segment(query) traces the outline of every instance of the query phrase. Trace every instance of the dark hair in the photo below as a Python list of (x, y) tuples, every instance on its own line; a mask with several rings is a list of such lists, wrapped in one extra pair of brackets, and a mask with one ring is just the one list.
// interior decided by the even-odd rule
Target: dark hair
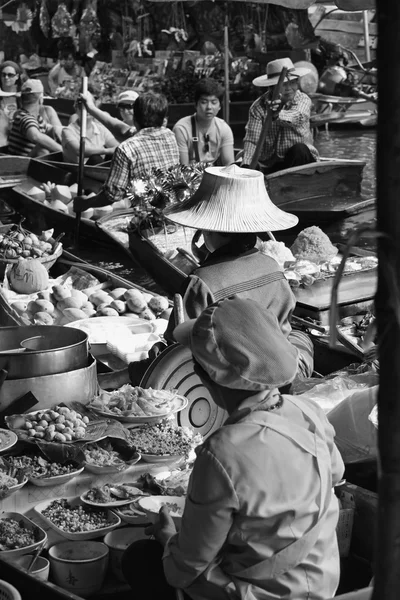
[(167, 98), (162, 94), (158, 94), (149, 92), (139, 96), (135, 102), (135, 119), (141, 129), (151, 127), (161, 127), (167, 115), (168, 109), (168, 103)]
[(194, 87), (194, 99), (196, 104), (202, 96), (215, 96), (219, 99), (221, 99), (224, 93), (224, 89), (216, 80), (210, 79), (205, 78), (196, 83)]
[(221, 235), (226, 237), (230, 239), (229, 243), (225, 246), (222, 247), (227, 254), (236, 255), (240, 255), (254, 248), (256, 244), (257, 240), (257, 235), (254, 233), (222, 233)]
[(65, 48), (59, 51), (59, 59), (68, 59), (69, 56), (72, 56), (75, 61), (76, 58), (75, 53), (73, 49), (72, 49)]
[[(21, 77), (22, 73), (23, 73), (21, 68), (18, 64), (13, 61), (7, 60), (0, 64), (0, 72), (1, 74), (6, 67), (10, 67), (14, 69), (17, 75), (19, 76), (16, 83), (18, 91), (19, 90), (20, 90), (22, 84)], [(2, 89), (1, 83), (1, 79), (0, 82), (0, 89)]]

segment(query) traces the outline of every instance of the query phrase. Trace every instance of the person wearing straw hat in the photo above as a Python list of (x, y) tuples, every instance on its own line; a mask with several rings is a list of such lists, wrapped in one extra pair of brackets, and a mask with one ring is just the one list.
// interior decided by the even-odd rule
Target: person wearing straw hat
[[(207, 252), (199, 267), (195, 269), (187, 279), (181, 291), (186, 319), (195, 318), (211, 303), (236, 293), (242, 298), (250, 298), (257, 301), (277, 318), (283, 332), (300, 350), (299, 377), (310, 377), (313, 370), (313, 344), (305, 333), (291, 330), (290, 320), (296, 301), (282, 270), (274, 259), (259, 252), (256, 246), (258, 232), (268, 232), (289, 229), (298, 223), (298, 217), (278, 208), (270, 199), (264, 184), (264, 177), (261, 172), (232, 165), (227, 167), (207, 167), (199, 188), (191, 198), (164, 212), (166, 218), (180, 225), (202, 231)], [(170, 340), (175, 322), (172, 315), (165, 336)]]
[[(272, 122), (260, 155), (259, 162), (264, 174), (317, 161), (319, 157), (318, 152), (314, 146), (310, 127), (311, 101), (309, 97), (298, 89), (298, 78), (311, 72), (307, 67), (296, 68), (289, 57), (268, 62), (265, 74), (253, 80), (254, 86), (266, 89), (264, 94), (254, 102), (250, 108), (244, 141), (244, 149), (242, 165), (250, 165), (268, 111), (272, 111)], [(283, 84), (281, 95), (279, 99), (272, 102), (272, 94), (283, 68), (287, 68), (287, 77)]]
[(139, 597), (173, 599), (174, 588), (182, 589), (191, 600), (297, 600), (307, 598), (321, 600), (334, 597), (339, 582), (340, 564), (336, 532), (340, 506), (332, 488), (343, 478), (344, 465), (334, 442), (335, 433), (322, 410), (311, 401), (279, 393), (279, 389), (294, 379), (297, 369), (298, 354), (282, 332), (276, 317), (254, 301), (233, 296), (207, 307), (198, 318), (179, 325), (174, 331), (175, 340), (191, 349), (197, 373), (208, 388), (216, 403), (227, 411), (228, 419), (197, 448), (180, 527), (178, 533), (166, 507), (161, 508), (158, 520), (145, 531), (156, 538), (132, 543), (124, 553), (121, 566), (125, 577)]

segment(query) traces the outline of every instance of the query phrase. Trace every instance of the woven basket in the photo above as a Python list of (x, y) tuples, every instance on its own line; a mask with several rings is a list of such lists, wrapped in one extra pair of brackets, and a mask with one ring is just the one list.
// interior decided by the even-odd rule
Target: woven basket
[(21, 598), (20, 594), (14, 586), (3, 580), (0, 580), (0, 600), (21, 600)]
[[(54, 264), (61, 255), (63, 251), (62, 244), (60, 244), (57, 251), (50, 255), (43, 258), (39, 257), (35, 260), (39, 260), (48, 271)], [(4, 274), (5, 269), (8, 264), (17, 264), (19, 259), (6, 259), (0, 258), (0, 273)]]

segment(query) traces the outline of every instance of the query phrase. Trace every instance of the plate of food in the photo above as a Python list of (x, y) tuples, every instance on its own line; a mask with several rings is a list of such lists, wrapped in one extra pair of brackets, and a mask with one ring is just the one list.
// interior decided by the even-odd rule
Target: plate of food
[(202, 436), (191, 429), (187, 427), (178, 426), (173, 419), (164, 419), (155, 424), (148, 424), (139, 428), (131, 429), (129, 433), (131, 442), (138, 450), (141, 454), (143, 460), (147, 462), (165, 462), (171, 460), (177, 460), (183, 457), (188, 457), (192, 453), (194, 448), (202, 442)]
[(35, 512), (40, 516), (47, 525), (63, 537), (72, 541), (76, 540), (80, 541), (94, 539), (103, 536), (117, 527), (121, 524), (120, 518), (110, 510), (98, 509), (83, 504), (80, 498), (57, 498), (52, 500), (48, 500), (38, 503), (34, 508)]
[(27, 413), (6, 416), (5, 419), (7, 425), (11, 431), (17, 434), (18, 438), (29, 441), (33, 441), (42, 440), (50, 442), (69, 443), (84, 439), (86, 436), (89, 420), (87, 416), (84, 416), (66, 406), (55, 406), (54, 409), (49, 409), (39, 410)]
[(16, 444), (18, 440), (18, 437), (16, 433), (12, 431), (5, 429), (0, 428), (0, 452), (6, 451)]
[(29, 481), (24, 471), (14, 466), (0, 458), (0, 500), (7, 498), (20, 489)]
[(80, 496), (80, 498), (85, 504), (99, 508), (110, 508), (122, 506), (129, 504), (133, 501), (134, 498), (145, 495), (143, 491), (138, 488), (134, 483), (124, 483), (122, 484), (106, 484), (102, 486), (92, 488)]
[(137, 499), (128, 505), (121, 506), (113, 509), (113, 512), (124, 522), (128, 524), (141, 525), (148, 525), (150, 522), (148, 517), (146, 513), (137, 506)]
[(100, 443), (87, 444), (83, 450), (85, 457), (85, 469), (95, 474), (101, 474), (116, 473), (122, 471), (135, 464), (141, 459), (141, 455), (139, 452), (135, 452), (128, 460), (124, 460), (121, 456), (120, 453), (113, 448), (111, 442), (108, 441)]
[(0, 558), (13, 558), (27, 554), (33, 553), (38, 547), (45, 544), (47, 540), (47, 535), (44, 530), (22, 514), (13, 512), (5, 512), (0, 515)]
[(116, 390), (111, 392), (103, 391), (88, 406), (101, 416), (108, 418), (112, 417), (124, 423), (139, 424), (153, 423), (182, 410), (187, 406), (188, 402), (187, 398), (178, 394), (176, 390), (155, 390), (151, 388), (144, 389), (138, 386), (133, 386), (127, 384)]
[(149, 496), (138, 499), (137, 503), (140, 509), (141, 509), (145, 512), (152, 523), (156, 522), (158, 519), (159, 512), (162, 506), (166, 506), (176, 526), (179, 526), (183, 515), (185, 504), (185, 497), (179, 496)]
[(7, 462), (15, 468), (22, 469), (31, 484), (41, 487), (46, 487), (56, 485), (60, 485), (65, 483), (81, 473), (84, 467), (73, 461), (68, 461), (64, 463), (53, 462), (41, 456), (35, 455), (24, 455), (8, 457)]

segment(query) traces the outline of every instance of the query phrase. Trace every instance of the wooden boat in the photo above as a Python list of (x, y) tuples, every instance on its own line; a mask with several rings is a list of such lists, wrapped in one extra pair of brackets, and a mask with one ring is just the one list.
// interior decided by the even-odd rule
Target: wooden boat
[[(62, 152), (56, 152), (45, 155), (37, 160), (39, 160), (50, 164), (53, 166), (59, 167), (66, 171), (77, 175), (79, 167), (78, 163), (72, 163), (64, 161)], [(98, 165), (89, 165), (85, 164), (84, 171), (84, 176), (99, 182), (104, 183), (108, 176), (111, 161), (106, 161)]]

